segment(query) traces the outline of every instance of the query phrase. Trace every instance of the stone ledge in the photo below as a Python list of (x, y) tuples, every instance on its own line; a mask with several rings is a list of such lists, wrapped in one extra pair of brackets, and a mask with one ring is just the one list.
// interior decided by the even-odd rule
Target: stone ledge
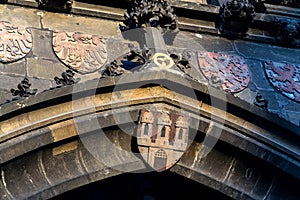
[[(187, 4), (189, 6), (182, 6), (179, 0), (174, 2), (175, 14), (178, 9), (177, 15), (184, 21), (179, 20), (179, 27), (183, 30), (213, 34), (222, 35), (216, 27), (218, 24), (210, 25), (208, 24), (212, 23), (216, 23), (218, 18), (219, 7), (217, 6), (184, 2), (183, 5)], [(281, 46), (286, 44), (279, 44), (275, 37), (271, 36), (268, 31), (274, 20), (279, 14), (285, 14), (278, 17), (280, 19), (287, 20), (290, 16), (300, 23), (299, 15), (300, 16), (298, 9), (296, 9), (285, 7), (280, 7), (269, 5), (268, 8), (268, 13), (257, 13), (247, 35), (243, 39), (247, 40), (251, 40), (261, 42), (270, 43)], [(92, 17), (96, 17), (118, 21), (123, 21), (123, 13), (126, 8), (113, 8), (108, 6), (102, 5), (104, 3), (96, 4), (91, 4), (79, 2), (74, 1), (74, 7), (71, 9), (70, 13), (77, 15), (83, 15)], [(38, 7), (31, 1), (35, 0), (28, 0), (24, 1), (24, 6), (29, 6)], [(23, 5), (23, 1), (8, 1), (8, 3), (19, 5)], [(293, 46), (300, 47), (300, 42), (296, 40), (296, 44)], [(181, 10), (183, 12), (179, 12)]]

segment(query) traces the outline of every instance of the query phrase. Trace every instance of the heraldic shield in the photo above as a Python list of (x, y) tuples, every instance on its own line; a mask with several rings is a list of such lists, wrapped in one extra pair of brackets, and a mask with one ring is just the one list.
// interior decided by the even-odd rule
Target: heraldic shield
[(178, 161), (185, 151), (187, 147), (188, 142), (189, 126), (189, 117), (176, 114), (171, 114), (163, 112), (142, 110), (140, 113), (137, 132), (137, 140), (138, 148), (144, 160), (155, 170), (159, 172), (163, 171), (171, 167)]
[(201, 70), (204, 75), (211, 83), (215, 84), (219, 83), (222, 87), (224, 91), (231, 93), (236, 93), (241, 91), (248, 87), (250, 80), (250, 74), (244, 58), (236, 55), (232, 55), (220, 53), (210, 52), (204, 52), (198, 51), (198, 58), (199, 66)]
[(106, 45), (105, 41), (103, 37), (98, 35), (90, 35), (74, 32), (54, 31), (52, 41), (53, 49), (56, 55), (65, 65), (74, 70), (78, 72), (83, 74), (95, 72), (101, 68), (103, 68), (107, 60), (107, 52)]
[(292, 100), (297, 101), (295, 102), (300, 102), (300, 65), (291, 64), (285, 63), (281, 63), (269, 61), (268, 61), (264, 63), (265, 71), (270, 83), (282, 94)]

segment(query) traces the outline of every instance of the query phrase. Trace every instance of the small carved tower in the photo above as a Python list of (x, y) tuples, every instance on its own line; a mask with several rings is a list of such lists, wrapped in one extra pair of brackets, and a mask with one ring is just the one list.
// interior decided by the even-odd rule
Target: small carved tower
[(140, 133), (139, 138), (140, 136), (142, 144), (146, 144), (150, 142), (150, 137), (152, 136), (153, 130), (153, 126), (154, 118), (152, 112), (148, 111), (145, 111), (143, 115), (141, 117), (140, 121), (141, 125), (140, 128), (141, 129), (139, 133)]
[(168, 145), (169, 143), (170, 134), (171, 128), (171, 122), (172, 124), (170, 117), (167, 113), (162, 113), (158, 119), (157, 124), (157, 137), (155, 143), (159, 144), (160, 145)]
[(188, 126), (189, 124), (185, 116), (179, 116), (175, 124), (175, 129), (174, 146), (178, 148), (176, 149), (181, 149), (185, 150), (187, 144), (188, 130)]

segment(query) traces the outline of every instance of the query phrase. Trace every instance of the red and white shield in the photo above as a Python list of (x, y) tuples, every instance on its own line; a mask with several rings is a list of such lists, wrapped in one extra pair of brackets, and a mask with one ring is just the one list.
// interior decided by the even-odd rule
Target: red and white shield
[(53, 47), (54, 51), (59, 59), (66, 65), (76, 71), (83, 73), (90, 73), (95, 71), (103, 67), (107, 60), (107, 52), (105, 43), (103, 37), (98, 35), (88, 35), (74, 32), (54, 31), (53, 34)]
[(24, 26), (19, 26), (13, 25), (7, 22), (0, 22), (0, 62), (12, 62), (20, 59), (24, 57), (31, 51), (32, 45), (32, 36), (29, 28)]
[(219, 83), (222, 87), (224, 91), (232, 93), (236, 93), (241, 91), (248, 87), (250, 80), (250, 76), (248, 68), (245, 61), (242, 57), (234, 55), (230, 55), (221, 53), (209, 52), (204, 52), (198, 51), (198, 60), (200, 68), (204, 76), (212, 83)]
[(140, 113), (140, 116), (138, 124), (137, 137), (138, 148), (144, 160), (155, 170), (159, 172), (167, 169), (171, 167), (178, 161), (185, 151), (187, 147), (189, 130), (189, 119), (188, 117), (176, 114), (171, 114), (164, 112), (142, 110)]
[(269, 61), (264, 64), (266, 74), (268, 78), (270, 83), (282, 94), (287, 97), (295, 101), (300, 102), (300, 65), (296, 65), (283, 63), (280, 63)]

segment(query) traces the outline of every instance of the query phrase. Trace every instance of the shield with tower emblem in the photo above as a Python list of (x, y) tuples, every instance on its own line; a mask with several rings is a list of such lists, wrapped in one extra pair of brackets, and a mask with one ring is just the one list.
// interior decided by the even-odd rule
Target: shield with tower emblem
[(178, 161), (185, 151), (187, 147), (188, 142), (189, 126), (189, 117), (177, 114), (173, 114), (165, 112), (142, 110), (140, 113), (137, 132), (137, 140), (138, 148), (143, 158), (152, 168), (158, 172), (163, 171), (171, 167)]

